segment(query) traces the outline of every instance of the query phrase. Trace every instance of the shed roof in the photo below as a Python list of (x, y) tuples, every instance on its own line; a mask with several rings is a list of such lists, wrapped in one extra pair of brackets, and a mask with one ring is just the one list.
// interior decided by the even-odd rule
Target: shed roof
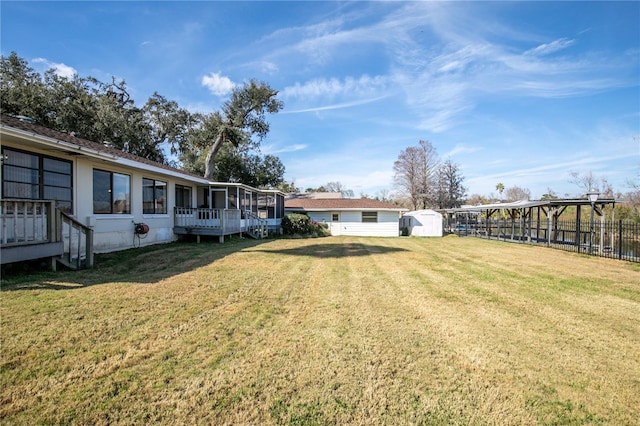
[(378, 211), (382, 210), (397, 211), (407, 211), (407, 209), (393, 204), (376, 200), (368, 199), (312, 199), (298, 198), (296, 199), (290, 199), (285, 201), (285, 208), (290, 210), (311, 211), (347, 210), (374, 210)]
[(428, 209), (424, 209), (422, 210), (410, 211), (404, 214), (404, 216), (415, 216), (428, 215), (432, 215), (443, 216), (438, 212), (434, 210)]

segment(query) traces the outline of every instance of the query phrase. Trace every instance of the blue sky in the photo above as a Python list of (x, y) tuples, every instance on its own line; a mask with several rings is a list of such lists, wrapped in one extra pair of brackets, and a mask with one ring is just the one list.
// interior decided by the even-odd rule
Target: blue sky
[(1, 49), (3, 56), (15, 51), (39, 72), (54, 66), (60, 74), (75, 73), (109, 82), (112, 76), (125, 80), (135, 101), (142, 105), (154, 91), (193, 111), (209, 112), (219, 109), (232, 87), (253, 78), (265, 81), (278, 90), (286, 108), (269, 119), (272, 130), (262, 145), (262, 152), (277, 155), (286, 166), (286, 179), (305, 189), (338, 180), (357, 195), (393, 191), (393, 164), (402, 150), (426, 139), (433, 144), (442, 160), (450, 159), (459, 165), (470, 194), (496, 194), (496, 183), (527, 188), (536, 199), (550, 188), (560, 195), (580, 195), (581, 189), (570, 181), (570, 171), (608, 179), (617, 191), (629, 192), (627, 182), (640, 177), (640, 2), (304, 2), (21, 2), (1, 2)]

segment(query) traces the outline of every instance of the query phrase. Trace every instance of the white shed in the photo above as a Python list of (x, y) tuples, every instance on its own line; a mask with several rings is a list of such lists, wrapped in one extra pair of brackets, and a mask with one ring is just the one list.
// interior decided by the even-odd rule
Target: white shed
[(442, 214), (430, 209), (407, 212), (401, 217), (401, 228), (407, 228), (410, 236), (429, 237), (441, 237), (443, 234), (443, 226), (442, 228), (443, 219)]

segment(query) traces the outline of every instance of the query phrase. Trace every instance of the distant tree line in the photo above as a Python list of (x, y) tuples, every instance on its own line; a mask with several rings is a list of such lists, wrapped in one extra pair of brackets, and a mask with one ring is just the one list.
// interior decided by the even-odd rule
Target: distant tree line
[(125, 81), (113, 79), (106, 83), (92, 77), (61, 77), (52, 68), (42, 75), (29, 66), (27, 61), (14, 52), (0, 58), (0, 113), (28, 117), (41, 125), (100, 143), (105, 142), (122, 151), (199, 174), (211, 180), (239, 182), (262, 188), (274, 188), (284, 184), (284, 166), (278, 157), (260, 154), (258, 150), (260, 142), (269, 132), (269, 124), (266, 119), (267, 114), (276, 113), (283, 108), (283, 103), (276, 98), (278, 92), (265, 83), (252, 80), (234, 89), (220, 111), (204, 114), (190, 112), (155, 92), (141, 107), (131, 98)]

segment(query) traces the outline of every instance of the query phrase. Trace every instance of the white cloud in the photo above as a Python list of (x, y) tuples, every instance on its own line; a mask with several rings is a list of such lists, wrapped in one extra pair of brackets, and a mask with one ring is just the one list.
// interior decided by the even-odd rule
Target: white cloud
[(228, 94), (234, 89), (235, 85), (229, 78), (221, 75), (221, 74), (212, 72), (208, 75), (203, 76), (201, 81), (202, 85), (208, 88), (211, 93), (217, 96), (223, 96)]
[(272, 75), (277, 73), (279, 71), (279, 67), (275, 63), (268, 61), (264, 61), (260, 64), (263, 72), (267, 73)]
[(386, 88), (389, 80), (383, 76), (377, 76), (371, 77), (365, 74), (358, 78), (348, 77), (342, 80), (334, 78), (330, 79), (315, 79), (303, 84), (296, 83), (292, 86), (286, 87), (282, 92), (282, 97), (304, 98), (313, 97), (315, 98), (320, 97), (363, 96), (378, 93)]
[(317, 112), (331, 110), (347, 108), (366, 104), (378, 101), (385, 98), (387, 96), (375, 97), (377, 98), (366, 99), (350, 102), (341, 103), (337, 104), (327, 105), (316, 107), (302, 109), (287, 111), (282, 112), (291, 114), (296, 113), (300, 113)]
[(473, 147), (462, 144), (456, 144), (453, 149), (452, 149), (441, 156), (445, 158), (449, 158), (462, 154), (469, 154), (474, 153), (481, 150), (483, 148), (477, 147)]
[(524, 53), (526, 55), (541, 56), (550, 54), (567, 48), (574, 44), (575, 40), (565, 38), (561, 38), (548, 43), (542, 44), (534, 48), (529, 50)]
[[(317, 79), (289, 86), (281, 92), (281, 96), (303, 100), (318, 98), (345, 100), (328, 106), (313, 107), (303, 106), (292, 108), (298, 111), (312, 111), (344, 107), (361, 98), (371, 98), (400, 90), (406, 94), (406, 105), (415, 115), (419, 129), (442, 132), (453, 127), (465, 111), (473, 110), (482, 99), (510, 95), (548, 98), (573, 96), (628, 85), (628, 81), (616, 81), (609, 71), (616, 66), (586, 55), (559, 58), (551, 53), (562, 51), (576, 44), (575, 39), (561, 38), (542, 44), (525, 52), (514, 53), (513, 42), (520, 43), (540, 39), (539, 35), (526, 33), (498, 22), (489, 15), (479, 18), (480, 9), (464, 10), (447, 4), (418, 2), (405, 4), (369, 25), (359, 25), (363, 17), (350, 14), (342, 14), (340, 19), (332, 19), (306, 27), (296, 27), (283, 30), (288, 36), (296, 35), (298, 42), (270, 51), (268, 57), (275, 61), (293, 56), (305, 66), (328, 63), (342, 56), (345, 49), (374, 49), (382, 54), (386, 52), (390, 62), (388, 75)], [(282, 34), (273, 33), (272, 38), (280, 38)]]
[(293, 144), (286, 146), (282, 147), (278, 147), (274, 145), (262, 145), (260, 151), (264, 153), (264, 154), (268, 154), (272, 155), (290, 152), (294, 152), (306, 149), (308, 145), (304, 144)]
[(37, 63), (41, 63), (45, 65), (50, 69), (54, 70), (54, 73), (60, 77), (68, 78), (72, 78), (78, 73), (74, 68), (63, 63), (57, 63), (49, 61), (43, 58), (36, 58), (31, 61)]

